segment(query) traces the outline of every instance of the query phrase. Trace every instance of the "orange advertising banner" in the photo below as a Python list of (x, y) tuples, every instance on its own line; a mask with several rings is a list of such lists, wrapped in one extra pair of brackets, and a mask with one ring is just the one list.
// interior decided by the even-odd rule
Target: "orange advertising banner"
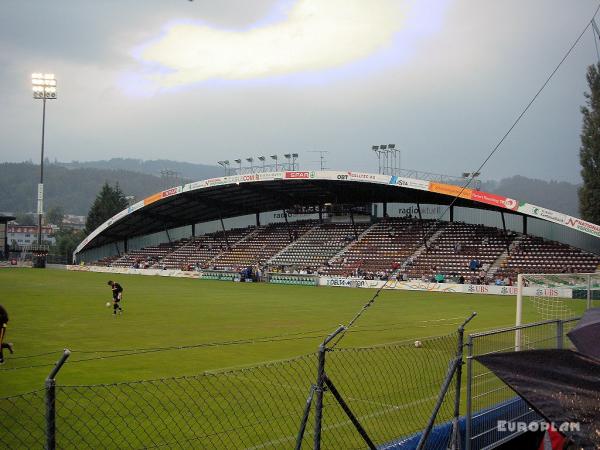
[(162, 197), (162, 192), (160, 192), (155, 194), (154, 194), (144, 199), (144, 204), (145, 206), (155, 202), (161, 199)]
[(459, 186), (451, 185), (443, 183), (430, 182), (429, 189), (432, 192), (444, 194), (455, 197), (459, 196), (460, 198), (471, 199), (473, 190), (466, 188), (464, 189)]

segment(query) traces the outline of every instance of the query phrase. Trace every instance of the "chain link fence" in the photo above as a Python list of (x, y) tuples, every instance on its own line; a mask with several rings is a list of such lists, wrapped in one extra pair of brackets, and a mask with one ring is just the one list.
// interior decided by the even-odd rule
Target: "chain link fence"
[(555, 320), (524, 325), (480, 333), (470, 334), (467, 343), (467, 386), (466, 449), (482, 449), (493, 448), (514, 437), (516, 432), (512, 431), (503, 431), (498, 429), (498, 420), (529, 422), (541, 420), (539, 415), (534, 411), (503, 382), (484, 366), (473, 359), (472, 357), (495, 353), (523, 350), (566, 348), (571, 344), (566, 335), (576, 324), (579, 318), (563, 320)]
[[(55, 385), (55, 448), (216, 448), (279, 449), (295, 447), (309, 392), (314, 391), (317, 375), (318, 355), (311, 354), (291, 359), (242, 369), (163, 379), (96, 385), (69, 386)], [(337, 348), (327, 352), (326, 369), (329, 380), (375, 444), (382, 448), (394, 448), (422, 430), (434, 405), (450, 361), (455, 355), (457, 340), (455, 335), (422, 340), (420, 346), (407, 342), (362, 348)], [(48, 447), (46, 391), (41, 390), (17, 396), (0, 399), (0, 447), (12, 449)], [(365, 448), (365, 442), (328, 386), (323, 393), (321, 448)], [(315, 407), (308, 412), (305, 432), (301, 441), (301, 448), (313, 448), (315, 431)], [(453, 398), (448, 395), (435, 423), (441, 424), (451, 419)]]
[[(425, 449), (444, 449), (449, 446), (455, 405), (456, 379), (452, 378), (446, 394), (440, 398), (440, 388), (447, 379), (448, 370), (457, 356), (458, 334), (433, 338), (367, 347), (322, 347), (323, 352), (246, 368), (180, 377), (97, 385), (54, 385), (55, 367), (44, 389), (0, 399), (0, 447), (10, 449), (35, 448), (121, 448), (140, 449), (153, 448), (276, 449), (289, 448), (358, 449), (365, 448), (396, 449), (415, 448), (438, 400), (441, 404)], [(491, 448), (512, 437), (496, 430), (497, 420), (536, 420), (537, 416), (505, 384), (471, 357), (479, 355), (515, 350), (519, 339), (521, 350), (564, 347), (569, 344), (565, 335), (577, 322), (573, 321), (552, 321), (469, 335), (467, 343), (467, 372), (460, 404), (467, 415), (460, 423), (460, 432), (466, 432), (465, 448), (474, 449)], [(322, 409), (318, 407), (321, 395)]]

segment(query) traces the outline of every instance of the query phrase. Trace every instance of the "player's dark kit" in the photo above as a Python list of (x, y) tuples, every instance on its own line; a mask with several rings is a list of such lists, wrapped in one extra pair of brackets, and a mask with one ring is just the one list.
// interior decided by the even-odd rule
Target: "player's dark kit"
[(123, 288), (119, 283), (109, 280), (107, 284), (111, 286), (113, 298), (113, 315), (117, 315), (117, 310), (120, 315), (123, 311), (120, 305), (120, 302), (122, 299)]
[(5, 343), (3, 342), (6, 332), (8, 320), (9, 320), (7, 310), (0, 304), (0, 364), (4, 364), (3, 349), (7, 348), (12, 355), (13, 351), (13, 343)]

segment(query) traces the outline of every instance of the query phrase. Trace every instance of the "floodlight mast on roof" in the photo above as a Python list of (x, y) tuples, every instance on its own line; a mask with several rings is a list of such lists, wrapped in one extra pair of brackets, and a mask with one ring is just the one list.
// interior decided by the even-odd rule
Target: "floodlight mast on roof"
[(250, 163), (250, 173), (254, 173), (254, 168), (253, 163), (254, 159), (253, 157), (250, 157), (246, 158), (246, 161)]
[(271, 155), (270, 158), (275, 160), (275, 171), (278, 171), (278, 157), (275, 153), (275, 155)]
[(233, 161), (236, 162), (238, 165), (239, 166), (238, 171), (238, 175), (241, 175), (242, 173), (242, 159), (240, 158), (236, 159)]
[(389, 174), (389, 170), (388, 172), (389, 166), (389, 157), (387, 147), (387, 145), (385, 144), (379, 146), (381, 152), (382, 152), (384, 159), (383, 163), (384, 165), (383, 170), (383, 174)]
[(287, 164), (288, 170), (293, 170), (290, 160), (291, 160), (291, 154), (289, 153), (283, 155), (286, 160), (287, 160)]
[(378, 173), (380, 174), (382, 173), (381, 166), (381, 155), (379, 151), (379, 146), (377, 145), (373, 145), (372, 148), (373, 151), (376, 152), (378, 159)]
[(296, 163), (296, 161), (299, 155), (297, 154), (299, 153), (292, 153), (292, 170), (299, 170), (299, 168)]
[(264, 173), (265, 169), (265, 158), (266, 160), (265, 156), (260, 156), (259, 155), (258, 160), (261, 161), (262, 165), (262, 170)]
[(225, 176), (227, 176), (229, 175), (228, 170), (229, 161), (227, 160), (221, 160), (223, 161), (218, 161), (218, 164), (222, 166), (223, 167), (225, 172)]
[[(40, 73), (34, 73), (31, 77), (32, 81), (33, 99), (41, 99), (43, 102), (42, 129), (40, 173), (40, 182), (38, 185), (38, 200), (37, 204), (38, 220), (38, 230), (37, 243), (41, 248), (42, 238), (43, 197), (43, 174), (44, 152), (45, 128), (45, 122), (46, 100), (53, 100), (57, 98), (57, 82), (54, 74), (48, 73), (44, 74)], [(45, 267), (45, 260), (42, 266)]]

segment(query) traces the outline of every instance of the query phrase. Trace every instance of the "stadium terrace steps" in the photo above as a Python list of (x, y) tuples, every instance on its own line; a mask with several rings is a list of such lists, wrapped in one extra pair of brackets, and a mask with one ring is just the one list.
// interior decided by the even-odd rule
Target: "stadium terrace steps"
[(501, 265), (496, 275), (500, 277), (516, 277), (516, 273), (542, 273), (575, 272), (594, 272), (600, 262), (600, 256), (557, 242), (545, 240), (539, 237), (530, 235), (521, 235), (520, 241), (516, 244), (514, 249), (505, 261)]
[(364, 232), (359, 240), (346, 247), (337, 258), (333, 258), (321, 271), (327, 275), (357, 275), (375, 276), (379, 273), (387, 275), (397, 270), (406, 259), (419, 247), (422, 237), (422, 231), (416, 220), (403, 218), (388, 219), (376, 223)]
[(257, 264), (263, 264), (268, 260), (273, 257), (292, 243), (303, 236), (309, 230), (317, 225), (317, 221), (312, 220), (308, 221), (303, 221), (291, 222), (287, 224), (273, 224), (265, 226), (257, 227), (254, 232), (239, 241), (230, 249), (221, 253), (211, 260), (208, 264), (216, 269), (227, 270)]
[(179, 246), (163, 258), (160, 263), (162, 267), (169, 269), (186, 269), (191, 268), (188, 266), (204, 265), (227, 248), (227, 243), (231, 247), (253, 231), (255, 227), (231, 229), (227, 231), (227, 239), (222, 231), (207, 234), (182, 240), (183, 244)]
[(326, 264), (330, 264), (340, 257), (350, 249), (363, 240), (377, 225), (378, 224), (374, 223), (359, 235), (357, 240), (354, 241), (347, 246), (343, 248), (329, 260)]
[[(513, 278), (519, 273), (594, 272), (600, 265), (600, 256), (566, 245), (529, 235), (523, 235), (511, 232), (507, 235), (500, 229), (471, 224), (424, 221), (425, 226), (433, 226), (427, 249), (423, 246), (422, 230), (418, 220), (413, 218), (396, 218), (382, 220), (374, 224), (357, 224), (358, 240), (351, 224), (319, 224), (316, 220), (271, 224), (264, 226), (227, 230), (229, 249), (222, 231), (130, 251), (126, 254), (106, 257), (91, 264), (131, 268), (137, 261), (150, 268), (184, 269), (207, 268), (211, 265), (218, 270), (234, 270), (258, 263), (310, 269), (326, 275), (339, 276), (391, 276), (405, 274), (410, 278), (431, 279), (436, 273), (464, 275), (468, 282), (476, 277), (491, 278)], [(478, 259), (484, 266), (478, 271), (469, 271), (469, 263), (472, 259)], [(508, 242), (511, 252), (505, 251)]]
[[(461, 275), (465, 277), (482, 276), (489, 267), (500, 255), (505, 250), (507, 242), (511, 242), (516, 234), (512, 233), (505, 235), (503, 231), (495, 228), (457, 222), (447, 224), (437, 236), (435, 240), (430, 240), (428, 247), (414, 262), (408, 271), (409, 277), (414, 278), (426, 277), (430, 279), (437, 274), (451, 275), (452, 274)], [(469, 264), (472, 259), (478, 259), (482, 265), (483, 271), (470, 271)]]
[(269, 260), (269, 264), (283, 266), (293, 266), (305, 268), (309, 268), (314, 270), (322, 266), (333, 256), (356, 239), (356, 235), (361, 233), (371, 225), (367, 224), (358, 223), (353, 226), (352, 224), (342, 224), (324, 223), (313, 228), (296, 241), (291, 244), (285, 249)]
[(509, 249), (503, 252), (490, 267), (486, 275), (488, 278), (493, 279), (496, 275), (499, 269), (504, 265), (506, 265), (508, 258), (518, 245), (522, 241), (524, 237), (523, 235), (518, 235), (512, 242), (509, 247)]
[(430, 244), (436, 240), (439, 235), (443, 232), (445, 225), (434, 222), (431, 227), (437, 227), (435, 226), (441, 227), (435, 231), (431, 237), (427, 240), (425, 244), (423, 244), (411, 255), (404, 261), (400, 268), (398, 272), (402, 271), (406, 271), (406, 268), (412, 265), (412, 262), (416, 260), (427, 248)]

